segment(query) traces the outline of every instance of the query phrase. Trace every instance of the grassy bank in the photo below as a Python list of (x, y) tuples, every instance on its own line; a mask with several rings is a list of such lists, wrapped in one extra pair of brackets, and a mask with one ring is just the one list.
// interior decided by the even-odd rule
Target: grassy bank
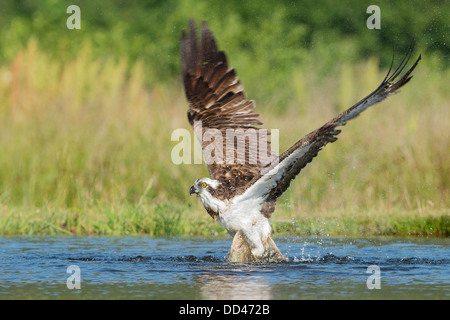
[[(44, 207), (38, 209), (24, 208), (9, 208), (3, 207), (0, 211), (0, 234), (8, 236), (15, 235), (39, 235), (116, 236), (137, 235), (166, 236), (189, 235), (194, 236), (227, 235), (226, 231), (208, 216), (202, 213), (201, 208), (187, 207), (167, 203), (155, 206), (115, 207), (102, 206), (89, 208), (83, 211), (76, 211), (67, 209)], [(450, 215), (448, 211), (404, 212), (405, 211), (381, 212), (372, 210), (348, 212), (335, 211), (296, 216), (292, 213), (276, 212), (285, 218), (274, 217), (271, 221), (275, 235), (369, 237), (378, 236), (404, 236), (450, 237)], [(293, 217), (287, 219), (288, 214)]]
[[(96, 59), (87, 41), (81, 55), (69, 61), (54, 60), (31, 39), (26, 49), (17, 53), (12, 62), (0, 65), (0, 184), (0, 234), (56, 234), (101, 235), (146, 234), (152, 235), (225, 233), (207, 215), (195, 199), (188, 194), (189, 187), (196, 178), (208, 175), (204, 165), (174, 165), (171, 160), (171, 151), (177, 142), (171, 141), (171, 133), (178, 128), (190, 128), (186, 119), (187, 104), (180, 83), (145, 85), (145, 75), (149, 67), (138, 61)], [(413, 80), (397, 95), (378, 105), (347, 125), (336, 143), (326, 147), (315, 161), (308, 166), (280, 200), (274, 216), (274, 228), (280, 234), (368, 235), (422, 235), (449, 236), (449, 169), (448, 153), (450, 146), (450, 92), (448, 88), (449, 70), (435, 71), (433, 59), (424, 58), (416, 71)], [(298, 68), (291, 79), (295, 87), (289, 100), (256, 101), (266, 128), (280, 129), (280, 152), (375, 88), (382, 79), (386, 70), (379, 66), (377, 59), (371, 58), (361, 63), (337, 65), (326, 77), (318, 77), (313, 68)], [(277, 106), (283, 102), (283, 113)]]
[(429, 211), (415, 211), (407, 212), (394, 210), (389, 212), (384, 212), (372, 209), (359, 211), (347, 212), (338, 211), (314, 214), (308, 216), (294, 217), (292, 220), (283, 222), (276, 219), (273, 226), (275, 231), (280, 234), (297, 235), (338, 236), (362, 237), (385, 236), (399, 236), (406, 237), (415, 236), (446, 237), (450, 236), (450, 216), (448, 210), (438, 211), (433, 210)]

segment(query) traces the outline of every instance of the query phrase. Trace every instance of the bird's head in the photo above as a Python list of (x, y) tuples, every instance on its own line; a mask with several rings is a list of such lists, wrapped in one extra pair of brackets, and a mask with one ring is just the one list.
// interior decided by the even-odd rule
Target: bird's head
[(213, 180), (208, 178), (202, 178), (196, 180), (189, 190), (191, 195), (194, 193), (199, 197), (203, 205), (209, 214), (216, 220), (221, 210), (225, 204), (220, 200), (215, 197), (217, 189), (221, 183), (217, 180)]
[(220, 183), (218, 180), (214, 180), (207, 178), (200, 178), (202, 179), (197, 179), (193, 184), (190, 189), (190, 196), (194, 193), (198, 196), (200, 197), (214, 194), (215, 190), (216, 190)]

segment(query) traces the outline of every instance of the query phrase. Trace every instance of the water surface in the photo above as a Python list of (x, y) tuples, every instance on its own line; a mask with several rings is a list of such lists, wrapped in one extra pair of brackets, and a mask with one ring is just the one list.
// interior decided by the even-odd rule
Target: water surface
[[(230, 263), (225, 260), (232, 238), (161, 238), (139, 237), (6, 237), (0, 238), (0, 299), (30, 298), (37, 299), (112, 299), (348, 299), (450, 299), (450, 239), (357, 239), (292, 237), (274, 238), (280, 249), (291, 261), (287, 263), (272, 264), (250, 263)], [(67, 273), (67, 268), (72, 265), (78, 266), (80, 273), (80, 289), (68, 289), (67, 280), (73, 273)], [(368, 267), (374, 265), (379, 268), (379, 274), (368, 273)], [(368, 278), (370, 287), (379, 284), (380, 289), (368, 289)], [(76, 283), (72, 276), (70, 284)]]

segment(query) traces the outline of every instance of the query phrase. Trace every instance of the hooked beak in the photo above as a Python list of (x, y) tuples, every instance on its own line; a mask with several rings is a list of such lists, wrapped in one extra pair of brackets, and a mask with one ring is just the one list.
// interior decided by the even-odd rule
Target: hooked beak
[(195, 187), (193, 186), (192, 185), (189, 192), (191, 196), (193, 193), (197, 193), (197, 191)]

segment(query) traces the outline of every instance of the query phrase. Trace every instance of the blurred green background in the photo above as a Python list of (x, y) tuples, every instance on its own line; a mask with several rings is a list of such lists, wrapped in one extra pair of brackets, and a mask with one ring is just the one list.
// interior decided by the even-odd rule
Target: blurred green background
[[(313, 163), (307, 167), (280, 200), (273, 220), (291, 232), (351, 234), (449, 234), (449, 184), (450, 116), (449, 25), (450, 7), (447, 1), (376, 1), (381, 11), (381, 30), (371, 30), (366, 27), (367, 8), (373, 1), (168, 1), (96, 0), (84, 1), (40, 0), (1, 0), (0, 8), (0, 232), (4, 234), (38, 233), (107, 234), (187, 234), (219, 232), (196, 199), (187, 197), (191, 181), (208, 174), (204, 165), (174, 165), (169, 158), (175, 143), (169, 139), (176, 128), (190, 128), (186, 118), (187, 105), (180, 79), (179, 40), (191, 17), (196, 21), (207, 20), (221, 49), (226, 51), (231, 66), (236, 68), (249, 98), (254, 99), (266, 128), (280, 128), (280, 152), (375, 89), (384, 77), (394, 55), (397, 64), (414, 40), (415, 46), (414, 60), (421, 52), (423, 58), (414, 74), (414, 79), (401, 92), (346, 126), (338, 141), (325, 149)], [(66, 26), (68, 5), (77, 4), (81, 10), (81, 30), (69, 30)], [(332, 221), (333, 228), (324, 227), (323, 221)]]
[[(450, 48), (448, 40), (450, 29), (449, 25), (450, 7), (447, 1), (376, 1), (381, 11), (381, 30), (369, 30), (366, 26), (366, 20), (371, 15), (365, 12), (372, 1), (245, 1), (209, 1), (197, 0), (173, 1), (92, 0), (88, 1), (34, 0), (4, 0), (0, 5), (0, 59), (11, 62), (19, 50), (25, 48), (30, 38), (35, 37), (43, 49), (56, 59), (71, 60), (79, 54), (85, 42), (89, 42), (94, 56), (106, 59), (126, 58), (131, 64), (141, 59), (147, 66), (146, 80), (148, 84), (171, 81), (179, 76), (179, 41), (181, 29), (186, 28), (188, 19), (194, 17), (199, 24), (201, 20), (207, 20), (223, 48), (233, 53), (233, 64), (245, 77), (245, 85), (255, 98), (268, 98), (285, 86), (291, 92), (290, 75), (297, 67), (314, 65), (317, 74), (325, 75), (333, 68), (343, 63), (352, 63), (374, 56), (379, 57), (383, 66), (390, 65), (393, 49), (397, 56), (403, 56), (414, 38), (417, 48), (427, 55), (427, 60), (434, 59), (437, 68), (448, 68)], [(82, 29), (75, 31), (66, 29), (66, 9), (71, 3), (81, 7)]]

